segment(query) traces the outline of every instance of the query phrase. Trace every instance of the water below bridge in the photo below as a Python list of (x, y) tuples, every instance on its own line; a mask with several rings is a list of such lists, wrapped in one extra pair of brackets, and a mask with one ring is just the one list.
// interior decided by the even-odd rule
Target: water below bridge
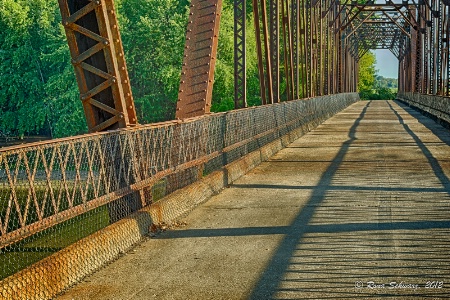
[(392, 101), (362, 101), (349, 107), (279, 152), (181, 220), (182, 226), (168, 230), (148, 239), (123, 256), (62, 295), (58, 299), (301, 299), (412, 298), (448, 299), (450, 295), (450, 138), (449, 131), (401, 103)]

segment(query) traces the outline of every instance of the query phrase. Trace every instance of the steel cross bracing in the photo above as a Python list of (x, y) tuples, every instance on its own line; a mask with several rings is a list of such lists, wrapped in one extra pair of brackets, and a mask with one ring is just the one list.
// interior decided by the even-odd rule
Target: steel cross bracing
[[(234, 0), (235, 48), (235, 108), (247, 107), (246, 90), (246, 51), (257, 51), (262, 104), (337, 93), (357, 91), (358, 63), (364, 54), (373, 49), (389, 49), (399, 60), (399, 91), (442, 95), (449, 96), (449, 8), (450, 0), (365, 1), (341, 0), (254, 0), (250, 1)], [(85, 112), (90, 130), (95, 131), (125, 127), (137, 124), (129, 81), (112, 0), (59, 0)], [(215, 63), (217, 55), (222, 0), (192, 0), (186, 36), (186, 42), (176, 115), (179, 119), (198, 116), (209, 113), (211, 105)], [(257, 49), (246, 49), (247, 24), (252, 17)]]
[(247, 107), (246, 94), (246, 42), (245, 44), (246, 36), (246, 0), (234, 0), (235, 3), (234, 8), (234, 26), (235, 30), (234, 39), (234, 73), (235, 77), (234, 81), (235, 85), (235, 108), (242, 108)]
[(136, 125), (137, 121), (120, 35), (115, 13), (114, 5), (112, 0), (58, 0), (62, 16), (62, 21), (66, 32), (73, 64), (75, 69), (80, 95), (90, 132), (121, 128)]

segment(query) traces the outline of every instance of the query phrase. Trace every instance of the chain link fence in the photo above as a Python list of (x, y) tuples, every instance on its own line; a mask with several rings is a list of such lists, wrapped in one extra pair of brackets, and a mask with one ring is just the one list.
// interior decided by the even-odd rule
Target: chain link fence
[[(128, 216), (132, 213), (155, 202), (174, 191), (184, 187), (304, 125), (317, 120), (323, 121), (359, 99), (357, 94), (338, 94), (288, 102), (216, 114), (190, 119), (143, 126), (131, 129), (73, 137), (28, 145), (0, 149), (0, 279), (4, 279), (0, 285), (1, 296), (10, 300), (17, 289), (26, 287), (26, 279), (11, 286), (7, 278), (52, 254)], [(40, 274), (30, 274), (38, 278)], [(42, 298), (38, 292), (36, 298)]]

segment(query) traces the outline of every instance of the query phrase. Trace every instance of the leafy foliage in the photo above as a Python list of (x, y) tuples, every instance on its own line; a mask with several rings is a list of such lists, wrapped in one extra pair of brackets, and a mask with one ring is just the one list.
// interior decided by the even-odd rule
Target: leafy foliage
[(67, 47), (56, 0), (37, 0), (33, 1), (17, 0), (0, 0), (0, 69), (4, 71), (0, 72), (0, 110), (1, 114), (0, 123), (0, 131), (21, 136), (29, 134), (44, 134), (58, 136), (63, 136), (67, 132), (74, 134), (85, 131), (86, 127), (78, 99), (75, 78), (67, 53)]
[(375, 81), (376, 71), (375, 67), (376, 59), (375, 55), (369, 51), (360, 59), (359, 64), (359, 76), (358, 89), (360, 93), (364, 93), (373, 89)]
[(168, 0), (164, 1), (152, 0), (121, 0), (116, 2), (124, 47), (139, 123), (148, 123), (173, 119), (175, 110), (181, 72), (185, 38), (185, 33), (189, 9), (189, 1)]
[(378, 75), (377, 77), (376, 75), (376, 81), (375, 83), (376, 87), (383, 88), (393, 89), (397, 89), (398, 87), (398, 80), (394, 78), (386, 78), (382, 76)]
[[(69, 136), (86, 132), (87, 128), (67, 44), (64, 30), (62, 26), (57, 0), (0, 0), (0, 74), (0, 132), (9, 135), (26, 135), (43, 134), (55, 137)], [(139, 122), (142, 124), (173, 119), (176, 106), (184, 48), (185, 34), (189, 11), (190, 0), (115, 0), (124, 48)], [(224, 0), (220, 27), (218, 56), (216, 66), (212, 108), (213, 112), (229, 110), (234, 107), (233, 14), (233, 0)], [(253, 26), (253, 14), (250, 8), (247, 13), (247, 99), (249, 106), (261, 104), (257, 66), (256, 41)], [(375, 81), (375, 56), (369, 52), (360, 62), (360, 82), (359, 89), (362, 95), (372, 93)], [(280, 87), (285, 88), (283, 81)]]
[[(9, 135), (25, 135), (42, 134), (58, 137), (73, 135), (86, 132), (87, 128), (66, 40), (58, 5), (56, 0), (0, 0), (0, 69), (4, 71), (0, 72), (0, 132)], [(189, 10), (190, 0), (115, 0), (116, 6), (139, 123), (149, 123), (173, 119), (176, 105), (184, 49), (185, 33)], [(217, 112), (234, 108), (233, 25), (233, 0), (225, 0), (224, 4), (219, 41), (219, 50), (216, 68), (212, 110)], [(250, 10), (248, 17), (248, 49), (247, 64), (249, 105), (260, 104), (255, 47), (255, 38), (252, 32), (252, 15)]]
[(358, 87), (361, 99), (368, 100), (387, 100), (394, 99), (396, 95), (395, 91), (397, 87), (397, 80), (392, 78), (386, 78), (377, 75), (377, 71), (375, 68), (376, 59), (374, 54), (371, 52), (367, 52), (360, 61), (359, 78)]

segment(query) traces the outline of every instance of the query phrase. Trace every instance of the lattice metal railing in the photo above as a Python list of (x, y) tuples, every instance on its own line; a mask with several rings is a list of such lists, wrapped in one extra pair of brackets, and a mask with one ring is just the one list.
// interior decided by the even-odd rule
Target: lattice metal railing
[(105, 133), (100, 133), (21, 146), (0, 149), (0, 250), (1, 278), (7, 277), (24, 267), (126, 216), (144, 206), (151, 204), (172, 191), (189, 184), (206, 174), (212, 172), (310, 121), (328, 117), (357, 100), (357, 94), (341, 94), (321, 97), (310, 101), (300, 100), (212, 115), (181, 121), (176, 121)]
[(407, 92), (399, 92), (396, 97), (412, 106), (416, 107), (429, 114), (435, 117), (448, 123), (450, 123), (450, 99), (449, 97), (434, 95), (427, 95), (419, 93)]

